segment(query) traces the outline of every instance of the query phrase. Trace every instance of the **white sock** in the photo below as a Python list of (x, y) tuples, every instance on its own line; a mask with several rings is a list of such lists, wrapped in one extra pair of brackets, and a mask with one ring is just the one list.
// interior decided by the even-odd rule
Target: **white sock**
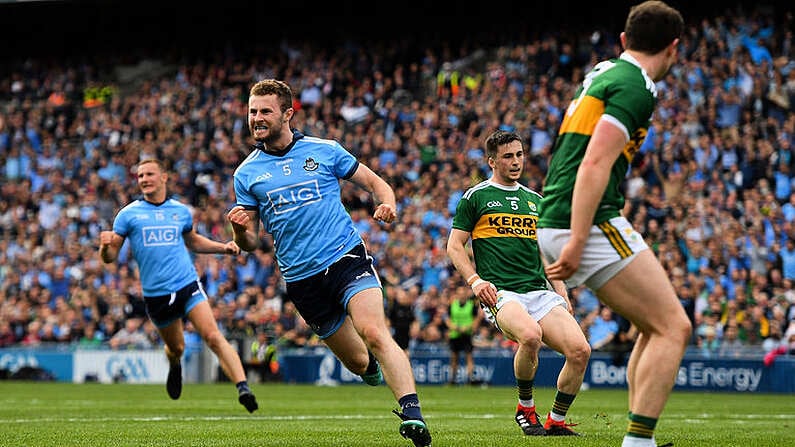
[(564, 415), (560, 415), (556, 413), (553, 411), (552, 410), (549, 414), (551, 419), (557, 422), (565, 421), (565, 417)]
[(656, 443), (654, 438), (641, 438), (629, 436), (624, 436), (621, 447), (656, 447)]
[(525, 400), (519, 399), (519, 404), (523, 406), (528, 408), (532, 408), (535, 407), (534, 399), (532, 398), (529, 400)]

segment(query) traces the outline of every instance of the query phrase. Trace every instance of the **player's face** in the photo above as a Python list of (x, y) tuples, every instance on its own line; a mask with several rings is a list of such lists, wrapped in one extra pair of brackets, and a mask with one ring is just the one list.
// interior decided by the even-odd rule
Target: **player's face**
[(166, 184), (166, 174), (154, 163), (146, 163), (139, 166), (137, 170), (138, 182), (139, 187), (144, 196), (151, 196), (165, 190)]
[(289, 109), (283, 113), (280, 109), (280, 105), (276, 95), (266, 95), (262, 96), (251, 96), (249, 99), (249, 127), (252, 137), (257, 141), (261, 141), (267, 144), (278, 140), (284, 130), (289, 131), (289, 112), (293, 109)]
[(489, 157), (489, 164), (493, 171), (492, 180), (499, 184), (511, 186), (515, 184), (521, 176), (524, 163), (524, 155), (522, 143), (519, 141), (513, 141), (509, 143), (498, 147), (497, 154), (493, 157)]

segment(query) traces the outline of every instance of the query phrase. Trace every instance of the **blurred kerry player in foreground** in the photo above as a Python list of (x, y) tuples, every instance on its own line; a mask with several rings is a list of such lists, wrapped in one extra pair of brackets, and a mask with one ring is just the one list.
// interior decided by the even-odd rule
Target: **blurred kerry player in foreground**
[(237, 203), (227, 216), (233, 227), (235, 241), (243, 250), (252, 251), (260, 246), (260, 220), (273, 238), (278, 266), (286, 283), (287, 298), (292, 301), (303, 318), (348, 369), (361, 377), (369, 385), (379, 385), (383, 377), (401, 407), (400, 411), (392, 410), (402, 419), (398, 432), (418, 447), (431, 446), (431, 437), (421, 412), (412, 369), (407, 356), (394, 340), (387, 326), (380, 280), (362, 239), (341, 200), (340, 179), (346, 179), (372, 193), (377, 202), (372, 218), (388, 223), (397, 219), (396, 202), (393, 190), (385, 181), (335, 141), (308, 136), (290, 129), (290, 120), (294, 113), (292, 91), (285, 82), (267, 79), (252, 85), (248, 104), (249, 128), (255, 144), (251, 153), (234, 172), (234, 188)]
[(195, 232), (191, 211), (187, 206), (167, 196), (167, 174), (161, 160), (147, 159), (140, 162), (137, 168), (138, 185), (144, 196), (124, 207), (115, 217), (112, 231), (101, 231), (99, 254), (104, 263), (115, 262), (125, 239), (129, 241), (139, 272), (147, 314), (155, 325), (165, 344), (165, 351), (170, 367), (166, 385), (169, 396), (175, 400), (180, 397), (182, 388), (181, 358), (185, 348), (183, 318), (187, 317), (210, 349), (215, 353), (226, 376), (237, 386), (239, 402), (251, 413), (259, 407), (247, 383), (244, 369), (238, 355), (219, 330), (188, 249), (196, 253), (239, 254), (240, 248), (232, 241), (225, 243), (213, 241)]
[(631, 7), (620, 38), (624, 51), (618, 58), (600, 62), (586, 76), (566, 111), (556, 140), (544, 185), (538, 229), (538, 240), (543, 254), (549, 262), (545, 272), (550, 280), (564, 280), (569, 288), (584, 284), (595, 292), (601, 301), (637, 327), (639, 335), (629, 358), (627, 367), (629, 422), (622, 447), (655, 447), (654, 430), (670, 394), (692, 330), (690, 322), (665, 271), (642, 237), (621, 213), (625, 202), (621, 187), (631, 162), (645, 138), (657, 100), (656, 82), (664, 76), (677, 59), (679, 40), (684, 28), (683, 18), (677, 10), (660, 1), (647, 1)]

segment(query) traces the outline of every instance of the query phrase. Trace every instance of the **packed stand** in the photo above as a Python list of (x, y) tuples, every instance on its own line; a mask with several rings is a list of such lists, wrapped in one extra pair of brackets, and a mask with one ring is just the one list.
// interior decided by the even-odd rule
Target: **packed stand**
[[(446, 332), (444, 312), (463, 280), (456, 275), (444, 251), (456, 203), (466, 189), (489, 174), (482, 145), (485, 135), (495, 127), (518, 132), (525, 138), (529, 155), (523, 183), (539, 192), (557, 127), (575, 85), (597, 61), (620, 52), (617, 36), (598, 30), (578, 33), (551, 33), (489, 47), (466, 47), (455, 53), (449, 45), (430, 46), (419, 54), (400, 53), (404, 45), (361, 42), (332, 50), (285, 44), (268, 58), (234, 54), (197, 60), (165, 60), (140, 83), (120, 84), (106, 62), (95, 67), (74, 63), (49, 66), (29, 60), (0, 77), (0, 188), (0, 347), (52, 342), (82, 347), (146, 347), (161, 343), (145, 316), (134, 261), (123, 251), (117, 264), (101, 265), (96, 252), (99, 231), (111, 228), (114, 212), (131, 201), (136, 187), (133, 167), (141, 159), (154, 156), (168, 161), (176, 174), (169, 190), (194, 208), (197, 232), (219, 241), (232, 238), (224, 212), (235, 203), (230, 181), (234, 169), (249, 151), (245, 98), (251, 84), (265, 77), (283, 78), (296, 92), (294, 127), (307, 134), (336, 139), (391, 183), (399, 200), (399, 222), (387, 225), (373, 221), (369, 194), (346, 185), (342, 195), (380, 270), (388, 310), (399, 300), (412, 303), (413, 314), (391, 322), (409, 332), (411, 350), (444, 348)], [(658, 86), (660, 104), (647, 138), (628, 175), (626, 214), (660, 257), (695, 328), (693, 351), (709, 356), (758, 356), (776, 350), (795, 353), (795, 159), (795, 54), (792, 14), (734, 13), (690, 23), (680, 49), (681, 62)], [(320, 343), (289, 301), (283, 300), (284, 287), (268, 240), (256, 252), (235, 257), (196, 255), (196, 264), (218, 321), (228, 339), (250, 340), (263, 333), (280, 347), (314, 346)], [(595, 349), (623, 353), (630, 350), (635, 330), (617, 315), (608, 316), (591, 291), (580, 288), (570, 291), (577, 317)], [(473, 340), (477, 348), (514, 347), (484, 324)]]

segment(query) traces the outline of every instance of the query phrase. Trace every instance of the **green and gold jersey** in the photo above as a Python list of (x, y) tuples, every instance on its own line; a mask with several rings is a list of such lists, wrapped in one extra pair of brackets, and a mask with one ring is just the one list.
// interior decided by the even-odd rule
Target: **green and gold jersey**
[(621, 156), (614, 162), (608, 184), (596, 212), (593, 223), (597, 224), (620, 215), (625, 199), (621, 191), (621, 187), (633, 159), (645, 139), (656, 102), (656, 89), (653, 81), (630, 55), (625, 53), (619, 58), (601, 62), (586, 76), (565, 113), (553, 150), (552, 156), (542, 192), (543, 198), (541, 203), (543, 212), (537, 226), (545, 228), (570, 228), (572, 197), (577, 172), (597, 123), (601, 119), (608, 119), (623, 130), (628, 139)]
[(490, 181), (484, 181), (466, 191), (457, 205), (452, 228), (471, 233), (473, 255), (477, 272), (481, 278), (492, 283), (498, 288), (520, 293), (548, 288), (537, 244), (536, 225), (539, 214), (540, 195), (526, 187), (521, 185), (510, 187), (498, 185)]

